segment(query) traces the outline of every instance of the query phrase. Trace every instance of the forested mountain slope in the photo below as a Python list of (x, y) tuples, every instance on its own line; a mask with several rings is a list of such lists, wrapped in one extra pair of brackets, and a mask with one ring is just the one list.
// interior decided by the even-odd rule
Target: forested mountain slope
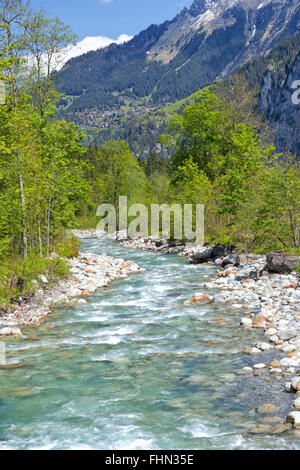
[(117, 110), (123, 106), (129, 108), (136, 106), (160, 106), (183, 98), (214, 81), (217, 77), (224, 77), (246, 62), (268, 51), (283, 39), (292, 35), (299, 30), (300, 18), (300, 4), (298, 0), (195, 0), (190, 9), (185, 8), (172, 20), (159, 25), (153, 25), (123, 45), (112, 45), (104, 49), (89, 53), (69, 61), (58, 75), (58, 88), (68, 96), (61, 104), (61, 113), (71, 119), (78, 116), (74, 113), (84, 113), (95, 110)]
[[(220, 89), (222, 83), (226, 86), (227, 82), (234, 83), (237, 78), (239, 83), (244, 83), (248, 90), (252, 94), (256, 113), (264, 112), (271, 126), (277, 133), (276, 142), (279, 151), (290, 151), (299, 155), (299, 137), (300, 133), (297, 127), (300, 121), (299, 114), (299, 105), (295, 106), (290, 100), (294, 90), (290, 87), (293, 81), (300, 77), (300, 72), (295, 70), (295, 65), (299, 63), (300, 45), (300, 31), (293, 36), (284, 40), (267, 54), (259, 57), (243, 66), (234, 73), (212, 87)], [(146, 113), (124, 111), (105, 117), (106, 127), (99, 127), (91, 122), (89, 126), (84, 127), (89, 139), (100, 146), (109, 138), (121, 138), (126, 140), (135, 154), (145, 159), (153, 149), (161, 154), (162, 148), (158, 142), (159, 137), (164, 130), (170, 117), (175, 112), (179, 112), (187, 105), (194, 102), (195, 97), (193, 93), (186, 98), (170, 105), (161, 107), (153, 111)], [(233, 93), (238, 100), (241, 90), (234, 89)], [(285, 99), (281, 93), (281, 89), (285, 91)], [(293, 71), (291, 77), (289, 71)], [(231, 85), (236, 88), (236, 84)], [(284, 107), (285, 111), (281, 112)]]

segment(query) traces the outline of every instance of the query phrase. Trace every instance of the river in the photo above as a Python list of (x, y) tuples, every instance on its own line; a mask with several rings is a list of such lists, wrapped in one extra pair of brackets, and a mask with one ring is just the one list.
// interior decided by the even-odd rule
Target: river
[[(147, 271), (116, 282), (88, 298), (88, 303), (74, 308), (58, 308), (39, 329), (23, 329), (26, 335), (36, 337), (29, 340), (11, 339), (6, 341), (7, 362), (22, 364), (21, 368), (0, 371), (0, 449), (219, 449), (300, 449), (300, 438), (294, 433), (271, 436), (250, 434), (249, 430), (266, 417), (257, 412), (258, 405), (271, 402), (279, 407), (276, 416), (284, 417), (291, 410), (292, 402), (288, 397), (283, 400), (282, 384), (259, 377), (236, 376), (236, 372), (246, 366), (255, 364), (257, 360), (244, 352), (260, 332), (240, 329), (239, 322), (244, 313), (229, 305), (192, 306), (184, 303), (200, 290), (199, 283), (215, 274), (216, 268), (212, 266), (191, 266), (181, 257), (125, 249), (108, 240), (84, 240), (82, 252), (104, 253), (136, 262)], [(258, 361), (272, 359), (275, 353), (267, 353)], [(228, 322), (215, 322), (216, 317)]]

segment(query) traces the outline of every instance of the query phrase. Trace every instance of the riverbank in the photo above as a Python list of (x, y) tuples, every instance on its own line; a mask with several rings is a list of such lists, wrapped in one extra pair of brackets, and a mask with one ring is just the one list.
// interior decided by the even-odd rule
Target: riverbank
[[(225, 269), (218, 273), (218, 277), (210, 282), (205, 282), (199, 286), (206, 293), (216, 289), (220, 290), (219, 294), (213, 297), (213, 303), (231, 303), (237, 307), (246, 307), (248, 312), (240, 321), (241, 328), (253, 328), (261, 330), (261, 339), (255, 342), (252, 347), (246, 351), (249, 355), (257, 357), (257, 363), (250, 367), (245, 367), (239, 374), (262, 376), (269, 380), (273, 379), (279, 381), (283, 378), (287, 381), (285, 388), (285, 392), (295, 394), (294, 409), (287, 418), (287, 423), (292, 424), (296, 429), (300, 429), (300, 297), (299, 280), (296, 272), (288, 275), (270, 274), (264, 270), (267, 262), (267, 258), (260, 258), (246, 264)], [(281, 358), (270, 363), (265, 363), (259, 360), (260, 355), (267, 351), (280, 352)], [(205, 294), (200, 293), (193, 301), (202, 303), (205, 298)], [(262, 425), (252, 431), (262, 433), (268, 429)]]
[(98, 289), (107, 287), (115, 280), (128, 277), (130, 274), (137, 273), (142, 271), (137, 264), (121, 259), (116, 259), (106, 255), (99, 255), (91, 253), (81, 253), (78, 258), (74, 258), (66, 261), (69, 266), (71, 275), (66, 279), (59, 282), (53, 286), (49, 285), (48, 280), (43, 276), (43, 285), (27, 303), (21, 303), (14, 306), (11, 312), (0, 318), (0, 336), (12, 336), (10, 335), (23, 336), (20, 327), (25, 326), (41, 325), (56, 306), (63, 305), (75, 306), (79, 304), (85, 304), (87, 298)]

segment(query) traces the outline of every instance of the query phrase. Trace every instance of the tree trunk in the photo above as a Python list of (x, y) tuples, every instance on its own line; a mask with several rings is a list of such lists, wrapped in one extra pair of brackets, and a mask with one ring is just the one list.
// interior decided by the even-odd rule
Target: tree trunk
[(18, 150), (18, 156), (19, 176), (20, 198), (21, 198), (22, 230), (23, 254), (24, 258), (26, 258), (28, 254), (28, 248), (27, 233), (26, 212), (26, 204), (24, 190), (23, 177), (21, 169), (20, 154), (20, 150)]
[(48, 208), (46, 220), (46, 254), (47, 258), (49, 256), (50, 240), (50, 225), (51, 207), (51, 203), (52, 201), (51, 196), (50, 196), (48, 204)]

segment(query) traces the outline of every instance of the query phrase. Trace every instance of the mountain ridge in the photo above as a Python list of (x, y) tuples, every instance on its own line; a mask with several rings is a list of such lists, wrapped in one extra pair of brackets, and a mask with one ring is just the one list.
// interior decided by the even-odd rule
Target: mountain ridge
[(146, 106), (160, 106), (183, 98), (218, 79), (222, 79), (245, 63), (261, 54), (265, 54), (283, 39), (292, 35), (300, 29), (300, 0), (212, 0), (195, 0), (189, 9), (185, 8), (174, 18), (159, 25), (152, 25), (123, 45), (112, 45), (102, 50), (90, 52), (68, 62), (62, 70), (57, 74), (59, 90), (67, 95), (60, 109), (61, 114), (71, 119), (75, 113), (81, 113), (87, 110), (113, 110), (125, 106), (134, 107), (137, 103)]

